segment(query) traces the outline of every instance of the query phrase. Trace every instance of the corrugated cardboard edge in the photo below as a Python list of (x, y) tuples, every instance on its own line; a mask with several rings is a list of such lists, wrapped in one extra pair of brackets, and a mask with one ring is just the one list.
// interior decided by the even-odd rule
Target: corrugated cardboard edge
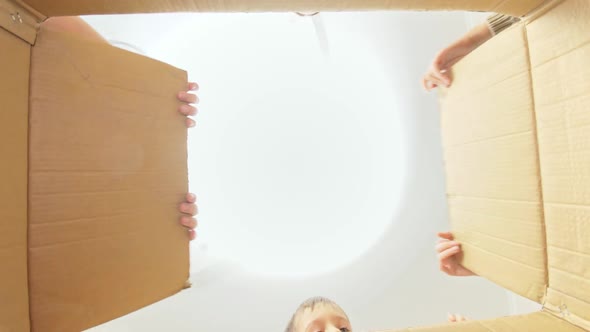
[[(547, 243), (547, 235), (545, 217), (545, 203), (543, 195), (543, 188), (541, 166), (539, 143), (539, 137), (537, 125), (537, 115), (536, 111), (534, 81), (532, 74), (532, 69), (528, 36), (528, 31), (525, 23), (522, 23), (524, 34), (527, 55), (528, 67), (528, 72), (530, 84), (530, 93), (533, 110), (533, 125), (535, 141), (535, 147), (537, 155), (537, 166), (539, 177), (540, 197), (541, 199), (540, 204), (542, 224), (545, 247), (545, 257), (544, 264), (545, 262), (546, 280), (545, 290), (540, 303), (543, 304), (547, 301), (547, 293), (549, 286), (549, 279)], [(542, 6), (537, 9), (545, 8)]]
[(490, 320), (479, 320), (442, 324), (429, 327), (413, 328), (409, 328), (397, 330), (375, 331), (376, 332), (457, 332), (461, 331), (466, 332), (504, 332), (513, 331), (542, 332), (546, 331), (551, 332), (584, 332), (580, 328), (550, 314), (542, 311), (528, 314), (503, 317)]
[(282, 12), (305, 11), (357, 11), (380, 10), (458, 10), (491, 11), (495, 10), (510, 15), (521, 16), (527, 13), (545, 0), (481, 0), (477, 1), (463, 0), (422, 0), (418, 1), (402, 0), (327, 0), (323, 1), (303, 0), (277, 0), (273, 1), (263, 0), (236, 0), (232, 1), (220, 0), (170, 0), (166, 1), (146, 0), (140, 2), (128, 1), (96, 0), (73, 1), (22, 0), (49, 16), (70, 16), (75, 15), (170, 12)]
[(525, 24), (531, 23), (533, 21), (542, 16), (549, 11), (565, 1), (566, 0), (547, 0), (547, 1), (533, 10), (525, 16), (521, 18)]

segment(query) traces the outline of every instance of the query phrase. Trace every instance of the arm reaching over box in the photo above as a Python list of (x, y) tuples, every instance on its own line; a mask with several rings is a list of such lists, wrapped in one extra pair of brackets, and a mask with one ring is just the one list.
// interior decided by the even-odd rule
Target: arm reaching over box
[(519, 21), (519, 18), (500, 14), (496, 14), (489, 17), (486, 22), (477, 26), (455, 42), (442, 50), (436, 55), (428, 71), (424, 76), (422, 81), (424, 89), (429, 91), (440, 86), (450, 87), (453, 79), (450, 71), (451, 67), (463, 58), (495, 35)]
[(475, 276), (476, 274), (461, 265), (462, 251), (460, 243), (455, 241), (451, 232), (442, 232), (438, 233), (439, 239), (436, 249), (438, 256), (440, 270), (445, 273), (451, 276)]

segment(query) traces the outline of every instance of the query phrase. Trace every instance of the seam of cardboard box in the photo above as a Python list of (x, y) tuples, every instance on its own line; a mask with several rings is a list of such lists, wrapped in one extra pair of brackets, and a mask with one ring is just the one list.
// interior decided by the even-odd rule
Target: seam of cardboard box
[[(545, 230), (545, 243), (547, 250), (547, 255), (545, 256), (547, 268), (547, 286), (542, 305), (542, 311), (567, 323), (578, 327), (584, 330), (588, 328), (588, 321), (570, 312), (565, 304), (563, 304), (558, 307), (548, 302), (548, 293), (551, 288), (552, 292), (562, 293), (558, 290), (550, 287), (549, 276), (549, 269), (548, 254), (549, 246), (547, 242), (547, 234)], [(524, 19), (527, 42), (527, 51), (528, 49), (528, 30), (527, 25), (533, 22), (554, 8), (565, 2), (564, 0), (550, 0), (541, 6)], [(537, 150), (539, 154), (539, 164), (540, 162), (539, 137), (537, 133), (537, 138), (535, 142), (537, 146)], [(537, 68), (557, 57), (554, 57), (534, 67)], [(532, 76), (532, 65), (529, 53), (528, 61)], [(535, 131), (537, 131), (536, 111), (536, 107), (534, 108), (535, 120)], [(552, 204), (543, 200), (543, 204), (542, 208), (544, 212), (545, 204)], [(534, 89), (532, 77), (531, 76), (531, 87), (533, 90), (533, 98), (534, 96)], [(546, 224), (543, 222), (543, 228), (546, 228)], [(543, 211), (543, 219), (545, 218), (545, 214)], [(567, 296), (573, 297), (573, 296), (567, 293)], [(558, 55), (562, 56), (568, 52)]]
[(11, 0), (14, 2), (24, 9), (25, 9), (31, 14), (35, 17), (37, 18), (37, 22), (41, 23), (47, 19), (47, 17), (33, 8), (23, 1), (21, 0)]
[(27, 224), (27, 271), (28, 297), (29, 310), (29, 325), (32, 332), (33, 329), (32, 308), (31, 279), (29, 275), (30, 271), (29, 249), (30, 235), (30, 198), (31, 186), (30, 175), (31, 171), (30, 158), (31, 124), (30, 125), (31, 103), (31, 94), (32, 72), (33, 47), (31, 47), (29, 59), (30, 63), (29, 68), (28, 100), (27, 141), (27, 185), (27, 210), (26, 214)]
[[(572, 313), (569, 309), (565, 303), (559, 306), (555, 306), (547, 302), (547, 305), (543, 307), (543, 311), (555, 317), (575, 326), (585, 330), (590, 331), (590, 324), (587, 320), (583, 318), (578, 315)], [(554, 288), (551, 288), (552, 293), (557, 293), (561, 296), (566, 296), (577, 300), (581, 302), (586, 302), (578, 298), (569, 294), (562, 292)]]
[[(552, 0), (545, 0), (544, 2), (535, 7), (525, 14), (520, 17), (525, 17), (533, 13), (534, 13), (540, 8), (544, 6), (549, 2), (554, 1)], [(488, 11), (492, 12), (497, 12), (497, 9), (503, 5), (512, 0), (503, 0), (499, 2)]]
[[(538, 6), (534, 9), (528, 14), (524, 17), (522, 18), (526, 25), (534, 21), (549, 11), (565, 1), (566, 0), (548, 0)], [(528, 43), (528, 38), (527, 41)]]
[[(547, 275), (547, 283), (542, 304), (542, 311), (577, 327), (584, 329), (588, 327), (587, 321), (577, 315), (571, 313), (566, 306), (555, 307), (554, 305), (548, 302), (548, 293), (550, 288), (549, 273), (548, 248), (545, 218), (545, 205), (548, 204), (543, 198), (543, 190), (542, 179), (539, 144), (536, 108), (534, 82), (532, 76), (532, 64), (529, 50), (528, 31), (528, 25), (544, 15), (544, 14), (565, 2), (565, 0), (549, 0), (528, 15), (524, 18), (525, 28), (525, 37), (528, 55), (527, 59), (529, 63), (529, 72), (531, 76), (531, 94), (533, 97), (533, 105), (535, 121), (534, 125), (536, 136), (535, 142), (537, 150), (539, 166), (539, 174), (541, 174), (539, 180), (541, 187), (541, 204), (543, 222), (542, 226), (545, 230), (543, 233), (545, 240), (546, 253), (545, 260)], [(560, 291), (551, 288), (555, 293)], [(538, 67), (544, 63), (542, 63), (534, 67)], [(551, 60), (550, 58), (545, 63)]]
[(545, 219), (545, 203), (543, 195), (543, 188), (542, 175), (539, 145), (539, 138), (537, 122), (537, 117), (535, 99), (535, 94), (534, 83), (532, 75), (532, 67), (530, 55), (530, 51), (528, 33), (527, 24), (525, 21), (523, 32), (525, 41), (527, 56), (527, 60), (530, 83), (530, 89), (531, 103), (533, 107), (533, 124), (535, 140), (535, 145), (537, 156), (537, 166), (539, 177), (539, 184), (540, 188), (539, 192), (540, 196), (541, 221), (542, 233), (544, 238), (545, 250), (544, 261), (546, 277), (546, 283), (543, 297), (541, 303), (544, 309), (547, 301), (547, 294), (549, 286), (548, 258), (546, 226)]

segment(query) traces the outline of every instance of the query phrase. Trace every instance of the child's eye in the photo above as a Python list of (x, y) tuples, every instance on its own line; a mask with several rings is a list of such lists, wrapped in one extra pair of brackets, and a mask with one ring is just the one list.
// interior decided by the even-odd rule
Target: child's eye
[(347, 328), (342, 328), (341, 327), (340, 332), (352, 332)]

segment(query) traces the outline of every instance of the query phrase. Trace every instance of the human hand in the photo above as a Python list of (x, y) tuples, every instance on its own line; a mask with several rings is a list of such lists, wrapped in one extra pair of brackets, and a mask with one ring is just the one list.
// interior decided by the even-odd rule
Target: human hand
[(460, 45), (453, 44), (439, 52), (435, 57), (423, 79), (423, 88), (429, 91), (440, 86), (450, 87), (453, 77), (452, 79), (451, 67), (465, 56), (471, 52), (471, 49)]
[(195, 127), (196, 123), (193, 119), (189, 118), (189, 116), (195, 116), (198, 112), (197, 108), (190, 104), (198, 104), (199, 100), (195, 93), (189, 93), (192, 91), (197, 91), (199, 87), (197, 83), (189, 82), (186, 91), (181, 91), (176, 95), (179, 101), (183, 102), (183, 104), (179, 106), (178, 111), (183, 115), (187, 116), (186, 120), (186, 124), (187, 128)]
[(435, 248), (438, 254), (439, 266), (441, 271), (451, 276), (473, 276), (477, 275), (460, 264), (463, 255), (462, 249), (460, 243), (455, 241), (451, 232), (444, 232), (442, 233), (438, 233), (439, 241)]
[(486, 22), (475, 27), (470, 31), (455, 42), (438, 53), (435, 57), (428, 71), (424, 76), (422, 82), (425, 89), (429, 91), (440, 86), (449, 87), (453, 80), (451, 73), (451, 69), (457, 62), (470, 53), (493, 36)]
[(463, 322), (468, 320), (467, 318), (459, 314), (453, 314), (449, 313), (448, 316), (448, 322), (454, 323), (457, 322)]
[(196, 237), (196, 233), (195, 229), (197, 226), (197, 220), (194, 216), (198, 214), (198, 209), (196, 203), (196, 196), (190, 192), (186, 196), (186, 201), (179, 205), (179, 211), (183, 214), (180, 219), (181, 225), (188, 229), (189, 238), (192, 242)]

